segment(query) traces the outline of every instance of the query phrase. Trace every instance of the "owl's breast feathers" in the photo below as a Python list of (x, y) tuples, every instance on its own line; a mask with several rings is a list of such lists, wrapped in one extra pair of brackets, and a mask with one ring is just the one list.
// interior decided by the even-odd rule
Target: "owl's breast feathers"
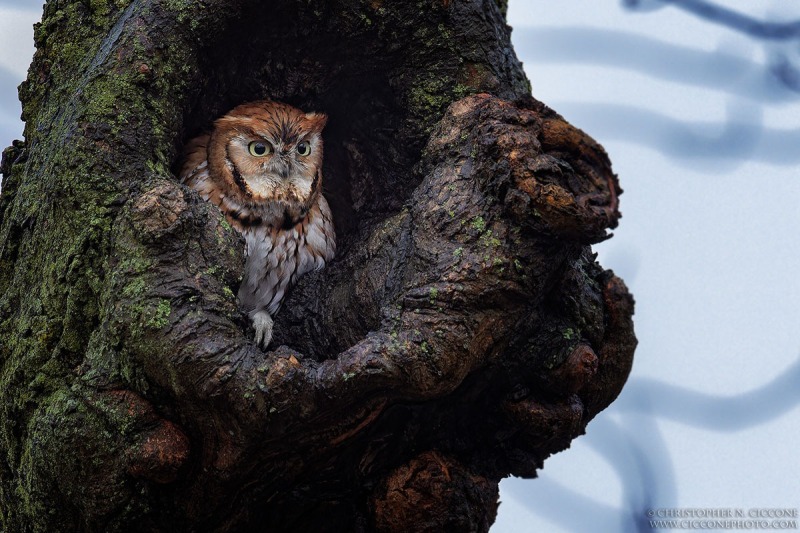
[(310, 271), (320, 269), (335, 256), (335, 236), (330, 209), (324, 197), (319, 196), (318, 200), (303, 220), (289, 229), (261, 224), (248, 227), (242, 232), (245, 238), (247, 257), (244, 276), (238, 295), (243, 310), (251, 315), (264, 309), (272, 315), (277, 311), (288, 289), (301, 276)]

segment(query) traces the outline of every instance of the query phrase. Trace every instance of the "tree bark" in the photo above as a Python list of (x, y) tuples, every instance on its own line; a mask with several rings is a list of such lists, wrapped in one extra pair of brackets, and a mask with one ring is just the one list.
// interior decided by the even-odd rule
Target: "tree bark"
[[(619, 186), (603, 148), (530, 95), (529, 85), (511, 47), (501, 3), (490, 0), (356, 1), (154, 0), (49, 0), (35, 36), (37, 51), (26, 82), (20, 87), (26, 140), (4, 151), (0, 230), (0, 503), (3, 531), (487, 531), (496, 514), (498, 481), (507, 475), (534, 476), (548, 455), (564, 449), (621, 390), (634, 357), (633, 301), (621, 280), (597, 265), (590, 248), (617, 225)], [(325, 176), (340, 245), (337, 259), (324, 270), (302, 279), (276, 317), (276, 349), (264, 353), (252, 344), (234, 297), (243, 268), (243, 242), (216, 208), (176, 181), (173, 171), (182, 144), (238, 103), (267, 97), (327, 114)]]

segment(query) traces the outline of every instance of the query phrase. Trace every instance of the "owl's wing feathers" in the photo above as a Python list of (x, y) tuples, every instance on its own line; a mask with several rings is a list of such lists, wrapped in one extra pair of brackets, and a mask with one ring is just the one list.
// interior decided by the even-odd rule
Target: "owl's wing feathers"
[(314, 266), (308, 269), (321, 269), (328, 262), (332, 260), (335, 254), (335, 234), (333, 225), (331, 212), (327, 202), (324, 197), (320, 195), (316, 204), (312, 210), (310, 216), (313, 215), (313, 219), (309, 223), (306, 232), (306, 241), (310, 252), (314, 257)]
[(279, 269), (273, 269), (268, 274), (263, 287), (263, 293), (261, 301), (263, 305), (271, 315), (275, 314), (279, 308), (285, 292), (285, 285), (288, 284), (288, 277), (284, 277)]
[(207, 179), (208, 174), (207, 169), (207, 148), (210, 137), (209, 133), (194, 138), (188, 142), (184, 149), (184, 161), (180, 173), (180, 181), (191, 187), (196, 188), (195, 184), (201, 173), (204, 173)]
[(207, 157), (208, 153), (207, 149), (210, 138), (209, 133), (196, 137), (188, 142), (184, 150), (184, 163), (181, 169), (179, 178), (181, 182), (196, 190), (204, 200), (209, 201), (225, 211), (230, 211), (231, 207), (227, 205), (223, 206), (223, 202), (226, 201), (219, 188), (210, 177)]
[(262, 227), (249, 228), (243, 232), (246, 243), (246, 254), (247, 262), (245, 274), (242, 284), (243, 289), (251, 294), (255, 294), (259, 287), (260, 282), (264, 277), (270, 265), (268, 259), (273, 248), (273, 241), (266, 229)]
[(297, 261), (298, 269), (293, 274), (292, 283), (303, 273), (306, 272), (299, 273), (300, 270), (310, 270), (315, 264), (315, 255), (310, 251), (308, 246), (299, 246), (297, 249)]

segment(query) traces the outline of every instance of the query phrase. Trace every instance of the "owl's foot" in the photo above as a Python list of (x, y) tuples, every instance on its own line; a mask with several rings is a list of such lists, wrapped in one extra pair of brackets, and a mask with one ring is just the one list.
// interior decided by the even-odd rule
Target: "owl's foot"
[(271, 340), (273, 331), (273, 321), (270, 315), (265, 311), (261, 311), (252, 316), (253, 327), (255, 331), (254, 342), (265, 351)]

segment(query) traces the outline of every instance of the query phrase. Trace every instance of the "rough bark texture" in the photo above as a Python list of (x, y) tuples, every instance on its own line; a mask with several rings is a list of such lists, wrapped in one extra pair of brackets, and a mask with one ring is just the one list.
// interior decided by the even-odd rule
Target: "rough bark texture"
[[(37, 52), (22, 94), (26, 141), (5, 150), (0, 215), (0, 518), (3, 531), (486, 531), (496, 515), (498, 480), (508, 475), (533, 476), (547, 456), (565, 448), (618, 395), (629, 371), (635, 345), (632, 324), (633, 302), (621, 280), (595, 263), (590, 247), (617, 224), (619, 186), (602, 147), (529, 95), (529, 86), (510, 45), (502, 3), (489, 0), (431, 0), (391, 3), (380, 0), (279, 1), (229, 0), (49, 0), (36, 34)], [(327, 113), (325, 175), (341, 248), (333, 265), (301, 281), (277, 317), (277, 349), (264, 354), (251, 343), (234, 298), (243, 265), (242, 242), (215, 208), (178, 183), (172, 173), (181, 145), (229, 108), (264, 96)]]

